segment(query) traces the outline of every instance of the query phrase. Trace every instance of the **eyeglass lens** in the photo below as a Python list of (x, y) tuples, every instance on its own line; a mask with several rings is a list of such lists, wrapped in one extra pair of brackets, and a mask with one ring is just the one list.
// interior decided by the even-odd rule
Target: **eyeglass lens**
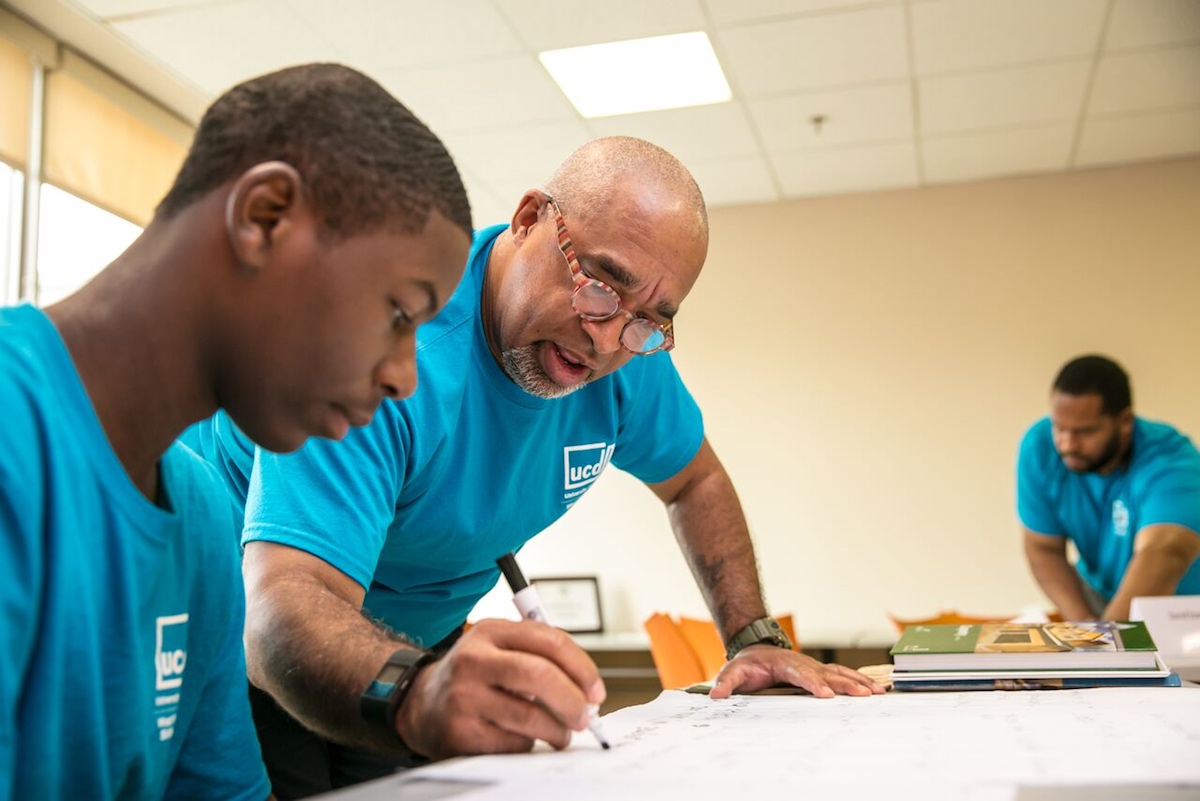
[[(586, 319), (597, 321), (610, 320), (620, 312), (619, 299), (610, 291), (598, 284), (589, 282), (580, 286), (573, 300), (573, 305), (577, 313)], [(621, 334), (621, 341), (626, 348), (638, 353), (652, 351), (662, 346), (665, 341), (665, 336), (659, 327), (647, 320), (640, 318), (634, 318), (627, 323)]]

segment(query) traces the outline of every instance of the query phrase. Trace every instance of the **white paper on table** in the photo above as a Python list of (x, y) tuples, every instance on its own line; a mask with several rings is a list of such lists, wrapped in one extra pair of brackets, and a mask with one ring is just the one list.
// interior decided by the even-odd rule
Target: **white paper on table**
[[(650, 704), (624, 709), (603, 718), (613, 749), (603, 752), (587, 732), (577, 735), (571, 748), (560, 753), (541, 749), (530, 754), (478, 757), (420, 769), (409, 776), (492, 783), (467, 798), (514, 797), (529, 799), (641, 798), (669, 788), (687, 788), (691, 798), (748, 797), (750, 793), (822, 787), (831, 794), (877, 795), (892, 798), (968, 798), (980, 801), (1013, 797), (1017, 786), (1200, 784), (1200, 691), (1174, 688), (1101, 688), (1082, 690), (908, 694), (820, 699), (809, 696), (739, 696), (721, 701), (679, 691), (667, 691)], [(565, 797), (552, 789), (576, 788)]]

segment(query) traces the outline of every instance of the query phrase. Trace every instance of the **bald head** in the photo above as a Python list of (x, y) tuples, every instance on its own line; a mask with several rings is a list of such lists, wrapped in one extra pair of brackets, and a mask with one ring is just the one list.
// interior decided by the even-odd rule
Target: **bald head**
[(706, 243), (708, 236), (708, 218), (702, 193), (689, 171), (677, 158), (657, 145), (635, 137), (615, 136), (594, 140), (580, 147), (565, 160), (546, 183), (546, 190), (563, 203), (589, 216), (599, 216), (602, 208), (628, 201), (631, 194), (641, 203), (654, 206), (680, 220), (687, 219), (695, 227), (691, 234)]

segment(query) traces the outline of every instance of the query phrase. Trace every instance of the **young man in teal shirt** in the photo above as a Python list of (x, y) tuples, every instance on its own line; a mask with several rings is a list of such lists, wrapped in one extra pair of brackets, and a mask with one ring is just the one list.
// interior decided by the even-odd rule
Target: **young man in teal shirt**
[(175, 439), (185, 427), (224, 406), (252, 440), (278, 451), (295, 450), (311, 435), (338, 438), (370, 420), (381, 399), (408, 396), (415, 387), (414, 328), (439, 311), (460, 278), (472, 231), (468, 202), (450, 156), (435, 136), (377, 83), (346, 67), (309, 64), (265, 76), (232, 88), (207, 110), (176, 182), (139, 239), (82, 290), (43, 311), (29, 305), (0, 309), (0, 619), (0, 799), (197, 799), (262, 801), (270, 792), (250, 714), (242, 639), (244, 604), (237, 539), (241, 521), (213, 469)]
[[(1102, 356), (1093, 355), (1076, 358), (1063, 367), (1053, 384), (1050, 415), (1030, 427), (1021, 444), (1017, 476), (1019, 516), (1024, 527), (1025, 552), (1035, 579), (1066, 620), (1127, 619), (1132, 597), (1200, 593), (1200, 454), (1190, 440), (1172, 427), (1134, 416), (1128, 376), (1118, 364)], [(1077, 564), (1070, 565), (1065, 551), (1069, 539), (1080, 553)]]

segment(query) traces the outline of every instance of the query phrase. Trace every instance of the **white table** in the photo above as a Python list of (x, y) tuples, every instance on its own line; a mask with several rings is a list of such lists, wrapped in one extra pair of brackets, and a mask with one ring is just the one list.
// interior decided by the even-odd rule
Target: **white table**
[(513, 797), (528, 801), (666, 798), (706, 799), (795, 798), (859, 798), (988, 801), (1051, 801), (1055, 799), (1200, 799), (1200, 690), (1192, 688), (1119, 688), (1090, 690), (945, 693), (895, 693), (867, 698), (818, 699), (805, 696), (741, 696), (725, 701), (670, 690), (650, 704), (622, 709), (603, 718), (614, 749), (602, 752), (586, 732), (566, 751), (452, 760), (327, 796), (345, 801), (455, 797), (479, 801)]

